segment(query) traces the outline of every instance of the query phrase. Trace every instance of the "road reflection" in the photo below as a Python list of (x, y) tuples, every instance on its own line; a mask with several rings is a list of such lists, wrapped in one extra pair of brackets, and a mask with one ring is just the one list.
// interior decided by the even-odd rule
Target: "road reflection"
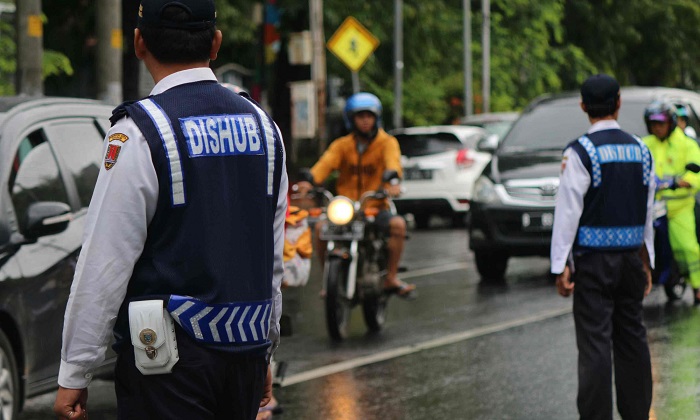
[(700, 390), (700, 377), (698, 373), (700, 366), (700, 311), (685, 302), (679, 302), (674, 304), (667, 304), (648, 311), (647, 315), (650, 325), (649, 338), (654, 384), (653, 406), (649, 419), (683, 419), (700, 418), (700, 401), (697, 397)]

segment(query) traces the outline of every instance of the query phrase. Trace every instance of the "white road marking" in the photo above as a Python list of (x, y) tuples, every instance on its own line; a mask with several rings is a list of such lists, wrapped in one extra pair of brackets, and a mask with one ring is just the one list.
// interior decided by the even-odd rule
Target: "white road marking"
[(454, 263), (450, 264), (446, 264), (441, 266), (432, 267), (421, 269), (411, 270), (405, 273), (402, 273), (398, 276), (402, 279), (405, 279), (424, 276), (449, 271), (466, 269), (469, 265), (466, 263)]
[[(538, 322), (568, 314), (572, 312), (570, 305), (569, 307), (552, 310), (527, 317), (491, 325), (475, 328), (470, 330), (423, 342), (405, 346), (325, 366), (285, 377), (281, 385), (283, 387), (292, 385), (367, 365), (392, 359), (426, 350), (444, 346), (479, 337)], [(444, 267), (439, 271), (445, 271)]]

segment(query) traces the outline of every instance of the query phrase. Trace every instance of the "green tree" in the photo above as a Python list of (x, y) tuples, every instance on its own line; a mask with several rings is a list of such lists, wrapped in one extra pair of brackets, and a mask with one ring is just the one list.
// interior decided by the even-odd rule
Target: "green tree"
[[(11, 95), (15, 94), (14, 78), (17, 69), (16, 54), (17, 50), (15, 38), (15, 28), (11, 18), (3, 16), (0, 19), (0, 95)], [(42, 60), (43, 76), (45, 80), (52, 76), (65, 74), (69, 75), (73, 74), (73, 69), (70, 61), (65, 54), (49, 49), (45, 49)], [(47, 21), (45, 15), (43, 20)]]
[(625, 85), (666, 86), (696, 89), (700, 86), (700, 69), (696, 64), (700, 59), (700, 51), (693, 47), (700, 37), (700, 4), (695, 0), (673, 0), (662, 2), (651, 0), (624, 1), (620, 0), (567, 0), (564, 23), (567, 30), (567, 40), (581, 48), (598, 70), (612, 73)]

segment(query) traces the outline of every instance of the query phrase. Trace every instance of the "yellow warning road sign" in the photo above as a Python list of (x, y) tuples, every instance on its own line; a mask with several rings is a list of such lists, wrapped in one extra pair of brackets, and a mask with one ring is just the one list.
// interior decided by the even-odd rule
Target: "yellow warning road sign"
[(358, 71), (381, 42), (374, 36), (358, 21), (352, 17), (347, 17), (329, 40), (327, 44), (328, 49), (336, 56), (352, 71)]

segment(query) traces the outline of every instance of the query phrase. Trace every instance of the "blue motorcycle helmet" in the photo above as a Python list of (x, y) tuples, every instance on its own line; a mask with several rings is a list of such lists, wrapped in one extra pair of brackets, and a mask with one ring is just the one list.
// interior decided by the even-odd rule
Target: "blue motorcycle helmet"
[(687, 108), (683, 105), (678, 105), (676, 115), (677, 113), (677, 117), (686, 119), (687, 121), (688, 117), (688, 112)]
[(382, 126), (382, 104), (378, 97), (373, 94), (365, 92), (360, 92), (349, 97), (344, 108), (343, 117), (346, 128), (349, 131), (354, 131), (355, 127), (354, 126), (353, 118), (356, 113), (363, 111), (368, 111), (374, 114), (376, 118), (375, 126), (372, 131), (372, 138), (376, 135), (378, 128)]
[(644, 114), (644, 120), (649, 134), (651, 134), (651, 122), (655, 121), (660, 122), (669, 122), (670, 124), (668, 133), (664, 139), (669, 136), (674, 131), (677, 126), (677, 111), (675, 106), (669, 103), (660, 101), (655, 101), (646, 107)]

